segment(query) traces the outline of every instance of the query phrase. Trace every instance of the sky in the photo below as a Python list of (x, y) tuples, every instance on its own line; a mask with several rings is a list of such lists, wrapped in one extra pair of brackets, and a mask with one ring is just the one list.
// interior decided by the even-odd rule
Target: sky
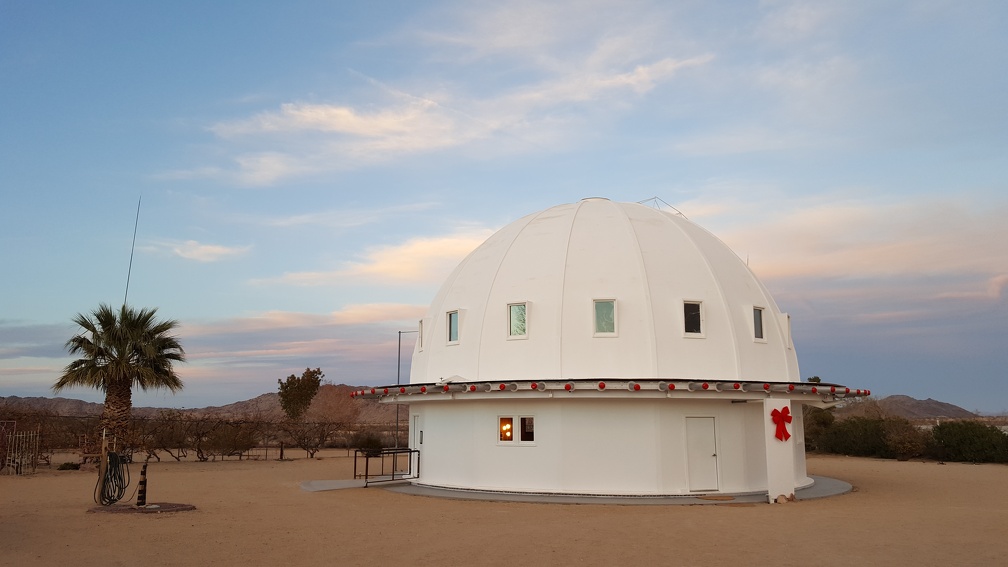
[[(1008, 36), (1008, 4), (1000, 1), (674, 2), (655, 1), (494, 2), (32, 2), (0, 0), (0, 396), (46, 396), (70, 359), (63, 345), (77, 332), (72, 319), (103, 304), (157, 307), (159, 316), (177, 320), (188, 362), (177, 369), (186, 386), (182, 393), (137, 392), (133, 404), (166, 407), (218, 406), (276, 391), (278, 379), (319, 366), (331, 382), (376, 386), (408, 380), (410, 354), (416, 323), (453, 266), (494, 231), (527, 214), (594, 195), (631, 203), (657, 197), (724, 240), (762, 280), (791, 320), (801, 373), (873, 392), (937, 399), (988, 413), (1008, 413)], [(100, 392), (71, 388), (59, 395), (101, 402)]]

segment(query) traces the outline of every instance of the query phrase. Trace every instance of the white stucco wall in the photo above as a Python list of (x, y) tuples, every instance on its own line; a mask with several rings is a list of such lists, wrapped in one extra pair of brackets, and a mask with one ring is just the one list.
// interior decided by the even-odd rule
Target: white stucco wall
[[(722, 400), (673, 401), (665, 399), (599, 399), (564, 400), (555, 398), (457, 401), (449, 400), (411, 404), (411, 415), (419, 416), (423, 431), (423, 444), (414, 446), (421, 451), (420, 483), (437, 486), (487, 490), (600, 494), (690, 494), (685, 429), (686, 417), (714, 417), (717, 450), (718, 490), (709, 492), (738, 493), (767, 491), (763, 403), (735, 404)], [(498, 416), (535, 417), (535, 445), (498, 442)]]

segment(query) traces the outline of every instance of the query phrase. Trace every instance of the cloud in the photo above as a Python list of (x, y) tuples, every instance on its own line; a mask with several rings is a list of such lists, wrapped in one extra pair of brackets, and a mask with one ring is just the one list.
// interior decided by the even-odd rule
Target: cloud
[(248, 252), (252, 246), (238, 247), (229, 247), (220, 245), (202, 244), (194, 240), (189, 240), (175, 244), (167, 244), (173, 254), (186, 259), (202, 262), (214, 262), (228, 258), (242, 255)]
[(345, 306), (342, 310), (332, 313), (334, 323), (342, 325), (352, 325), (382, 322), (399, 322), (419, 320), (427, 310), (426, 306), (403, 304), (380, 303), (376, 304), (359, 304)]
[(851, 16), (852, 3), (811, 3), (798, 0), (775, 1), (763, 2), (762, 18), (757, 22), (754, 35), (760, 40), (783, 44), (832, 36), (845, 20)]
[(314, 131), (340, 133), (369, 138), (391, 137), (438, 126), (430, 113), (437, 104), (428, 100), (412, 100), (409, 104), (369, 113), (363, 113), (355, 109), (345, 106), (318, 104), (292, 103), (281, 104), (279, 112), (263, 112), (250, 119), (240, 121), (219, 123), (209, 129), (222, 138), (230, 138), (242, 135), (309, 130)]
[(0, 320), (0, 361), (7, 359), (26, 359), (58, 357), (65, 353), (64, 343), (80, 329), (72, 324), (42, 324), (8, 320)]
[(683, 137), (671, 144), (670, 149), (675, 153), (691, 156), (715, 156), (761, 152), (775, 152), (792, 148), (808, 148), (809, 138), (799, 131), (785, 131), (779, 128), (771, 128), (764, 125), (751, 124), (749, 125), (734, 125), (718, 130)]
[[(228, 163), (202, 166), (164, 174), (176, 178), (208, 177), (248, 186), (272, 186), (288, 178), (309, 177), (366, 167), (413, 155), (456, 149), (486, 153), (540, 152), (582, 143), (582, 132), (590, 126), (593, 132), (621, 111), (634, 108), (635, 102), (685, 69), (707, 65), (715, 58), (711, 52), (689, 47), (671, 50), (665, 23), (671, 16), (655, 6), (640, 4), (617, 6), (607, 2), (545, 5), (535, 3), (460, 6), (428, 12), (426, 31), (416, 32), (417, 23), (385, 40), (408, 52), (413, 67), (426, 71), (420, 79), (378, 80), (350, 70), (368, 83), (364, 89), (351, 89), (330, 100), (288, 100), (274, 109), (261, 110), (243, 118), (215, 122), (206, 129), (216, 136)], [(471, 67), (460, 79), (446, 79), (444, 73)], [(510, 69), (504, 82), (501, 70)]]
[(249, 153), (236, 156), (234, 160), (237, 170), (234, 174), (224, 169), (214, 169), (212, 177), (231, 177), (242, 185), (251, 186), (266, 186), (288, 177), (310, 174), (318, 169), (303, 156), (298, 156), (277, 151), (265, 151), (263, 152)]
[[(268, 186), (286, 178), (359, 168), (413, 154), (434, 152), (500, 136), (525, 140), (524, 151), (543, 150), (527, 136), (533, 132), (538, 139), (561, 138), (573, 140), (571, 122), (559, 120), (550, 110), (564, 108), (564, 113), (577, 115), (571, 104), (597, 103), (609, 99), (610, 103), (628, 104), (624, 93), (644, 94), (682, 69), (704, 65), (713, 59), (711, 55), (683, 59), (664, 58), (609, 72), (574, 70), (563, 75), (516, 87), (507, 92), (483, 98), (444, 94), (437, 103), (433, 98), (399, 94), (383, 108), (369, 113), (343, 104), (284, 104), (278, 112), (264, 112), (250, 119), (214, 125), (211, 129), (227, 142), (238, 139), (268, 147), (304, 147), (300, 151), (272, 149), (241, 153), (234, 157), (234, 171), (228, 174), (226, 168), (202, 168), (203, 172), (214, 177), (230, 177), (238, 183), (253, 186)], [(513, 151), (514, 145), (500, 145), (486, 151)], [(178, 174), (184, 177), (199, 176), (199, 171)]]
[[(351, 304), (329, 314), (271, 311), (249, 316), (215, 321), (183, 323), (179, 331), (186, 348), (188, 363), (179, 367), (179, 372), (189, 388), (206, 388), (208, 383), (239, 382), (263, 383), (259, 392), (275, 390), (275, 380), (309, 366), (323, 368), (329, 379), (353, 384), (390, 382), (390, 376), (396, 372), (394, 363), (398, 330), (415, 328), (416, 322), (426, 310), (425, 306), (402, 304)], [(410, 335), (402, 340), (403, 353), (407, 353), (414, 338)]]
[(362, 226), (379, 222), (406, 214), (411, 214), (430, 210), (436, 204), (428, 202), (422, 202), (366, 209), (349, 209), (329, 210), (288, 216), (251, 219), (266, 226), (281, 227), (319, 225), (331, 228), (350, 228)]
[(531, 68), (552, 72), (557, 72), (587, 65), (597, 69), (648, 57), (668, 45), (668, 39), (677, 37), (676, 12), (658, 4), (628, 0), (623, 2), (588, 1), (549, 2), (524, 1), (512, 2), (472, 2), (448, 6), (432, 13), (427, 26), (415, 34), (422, 44), (431, 48), (435, 56), (464, 63), (506, 60), (520, 68)]
[(280, 311), (269, 311), (260, 314), (237, 318), (203, 323), (191, 323), (181, 322), (179, 334), (183, 336), (204, 336), (234, 334), (249, 334), (264, 331), (278, 330), (302, 327), (317, 327), (324, 326), (327, 318), (323, 315)]
[[(991, 343), (1004, 339), (1005, 289), (1008, 284), (1008, 229), (1002, 221), (1008, 211), (1005, 203), (972, 204), (960, 194), (956, 203), (937, 196), (899, 203), (875, 197), (841, 198), (832, 195), (792, 198), (767, 191), (758, 193), (762, 199), (730, 193), (713, 199), (723, 205), (717, 216), (701, 220), (744, 260), (769, 289), (779, 307), (791, 313), (797, 336), (805, 345), (842, 344), (849, 348), (903, 357), (919, 352), (954, 357), (984, 350)], [(689, 217), (690, 206), (681, 206)]]
[(54, 382), (58, 375), (62, 373), (63, 366), (57, 365), (36, 365), (34, 366), (22, 366), (0, 367), (0, 376), (8, 377), (31, 376), (47, 375), (52, 377)]
[(567, 103), (591, 101), (613, 92), (624, 92), (628, 90), (640, 94), (652, 90), (659, 82), (669, 79), (680, 69), (701, 66), (713, 60), (713, 55), (708, 54), (685, 59), (666, 58), (650, 63), (636, 65), (633, 69), (621, 72), (586, 72), (580, 69), (557, 78), (519, 89), (516, 92), (495, 100), (497, 104), (501, 103), (526, 113), (534, 109), (545, 107), (551, 108)]
[(313, 333), (320, 329), (353, 327), (370, 324), (414, 322), (426, 311), (426, 306), (395, 303), (372, 303), (368, 304), (350, 304), (328, 314), (280, 311), (269, 311), (254, 315), (218, 321), (199, 323), (183, 323), (178, 334), (182, 336), (201, 337), (221, 335), (252, 335), (262, 333), (289, 331), (293, 329), (308, 330)]
[(788, 208), (766, 216), (764, 221), (721, 232), (721, 237), (743, 255), (750, 255), (753, 267), (761, 277), (772, 279), (795, 278), (833, 278), (853, 280), (860, 278), (893, 278), (910, 276), (990, 278), (1008, 272), (1008, 249), (1002, 245), (1008, 241), (1008, 227), (1001, 222), (1008, 210), (1003, 206), (992, 206), (984, 210), (972, 210), (957, 204), (938, 201), (922, 201), (894, 204), (849, 201), (820, 203), (812, 206)]
[(344, 282), (348, 279), (389, 284), (440, 283), (466, 255), (486, 240), (494, 232), (488, 228), (445, 236), (412, 238), (401, 244), (376, 247), (365, 252), (363, 259), (338, 270), (288, 273), (277, 280), (292, 285), (307, 286), (330, 285)]
[(987, 280), (983, 290), (948, 292), (939, 294), (936, 298), (943, 299), (962, 299), (985, 300), (1000, 300), (1005, 297), (1005, 290), (1008, 285), (1008, 274), (1000, 274)]

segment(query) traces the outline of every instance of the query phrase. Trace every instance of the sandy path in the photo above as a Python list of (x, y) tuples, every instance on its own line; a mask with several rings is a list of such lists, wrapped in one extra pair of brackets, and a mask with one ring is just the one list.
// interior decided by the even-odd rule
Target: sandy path
[(353, 461), (337, 450), (314, 460), (196, 463), (151, 463), (148, 501), (196, 504), (197, 511), (157, 515), (90, 514), (95, 472), (44, 470), (33, 477), (0, 477), (0, 565), (196, 565), (205, 564), (386, 565), (540, 565), (563, 564), (604, 565), (1001, 565), (1008, 561), (1008, 466), (922, 463), (814, 456), (809, 458), (810, 473), (848, 480), (857, 488), (855, 493), (821, 500), (780, 505), (628, 506), (500, 503), (415, 497), (373, 488), (310, 493), (299, 489), (303, 480), (351, 478)]

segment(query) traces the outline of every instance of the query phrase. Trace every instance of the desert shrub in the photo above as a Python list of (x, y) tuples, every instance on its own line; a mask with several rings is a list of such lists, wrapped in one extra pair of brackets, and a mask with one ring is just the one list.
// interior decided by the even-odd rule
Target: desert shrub
[(822, 441), (824, 436), (835, 421), (835, 417), (831, 411), (811, 406), (805, 405), (803, 408), (803, 415), (805, 447), (807, 451), (814, 451), (821, 450)]
[(207, 433), (203, 443), (204, 450), (207, 454), (224, 456), (240, 456), (257, 445), (257, 426), (255, 422), (236, 420), (228, 421), (222, 419), (218, 426)]
[(825, 430), (819, 442), (820, 450), (852, 456), (885, 457), (889, 455), (884, 438), (884, 420), (879, 418), (855, 417), (850, 417), (846, 419), (834, 422), (829, 428)]
[(371, 429), (362, 429), (354, 434), (351, 438), (351, 444), (355, 447), (360, 449), (370, 455), (379, 454), (385, 445), (381, 436), (378, 432)]
[(935, 426), (932, 431), (933, 441), (929, 448), (932, 457), (943, 460), (967, 462), (1008, 462), (1008, 435), (996, 427), (975, 421), (948, 421)]
[(906, 460), (922, 455), (928, 444), (929, 433), (918, 429), (905, 418), (897, 417), (891, 417), (883, 420), (883, 436), (887, 457), (893, 457), (899, 460)]

